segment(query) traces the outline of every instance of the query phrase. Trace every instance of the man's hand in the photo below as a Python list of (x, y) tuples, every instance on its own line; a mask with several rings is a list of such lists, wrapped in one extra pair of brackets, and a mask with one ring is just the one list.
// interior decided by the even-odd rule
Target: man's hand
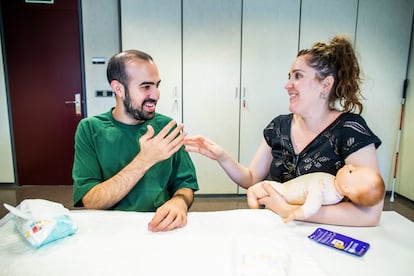
[(149, 166), (151, 166), (172, 156), (176, 152), (183, 146), (183, 141), (187, 133), (181, 131), (184, 127), (181, 125), (179, 125), (173, 130), (169, 133), (172, 128), (176, 125), (176, 121), (172, 120), (154, 137), (154, 130), (152, 126), (148, 125), (148, 130), (139, 140), (140, 148), (141, 148), (137, 158)]
[(175, 193), (173, 197), (158, 208), (153, 218), (148, 225), (149, 231), (155, 232), (164, 231), (168, 231), (185, 226), (187, 222), (187, 212), (193, 201), (194, 195), (194, 190), (187, 188), (181, 188)]
[(158, 208), (152, 220), (148, 225), (148, 230), (153, 232), (168, 231), (185, 226), (187, 222), (187, 212), (188, 208), (187, 205), (183, 199), (179, 197), (173, 197), (168, 201)]

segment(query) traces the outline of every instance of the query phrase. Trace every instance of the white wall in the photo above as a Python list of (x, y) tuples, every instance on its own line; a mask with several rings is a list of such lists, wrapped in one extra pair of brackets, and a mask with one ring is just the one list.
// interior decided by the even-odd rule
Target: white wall
[(400, 111), (400, 107), (403, 83), (406, 76), (407, 63), (409, 50), (411, 25), (414, 4), (412, 0), (400, 0), (396, 1), (380, 0), (360, 0), (356, 44), (357, 51), (363, 75), (362, 92), (365, 98), (363, 115), (370, 127), (382, 139), (382, 144), (378, 150), (379, 163), (381, 172), (388, 189), (390, 189), (394, 165), (394, 157)]
[[(6, 92), (4, 70), (3, 63), (3, 56), (0, 54), (0, 183), (15, 183), (14, 171), (14, 167), (13, 163), (11, 142), (9, 118)], [(0, 43), (0, 53), (2, 52), (2, 46)]]
[[(107, 63), (112, 55), (116, 53), (120, 50), (118, 12), (118, 7), (117, 0), (82, 0), (82, 10), (83, 30), (84, 48), (85, 68), (87, 116), (91, 116), (105, 112), (115, 105), (115, 97), (96, 97), (96, 90), (111, 90), (106, 77), (106, 71)], [(92, 57), (102, 57), (106, 60), (105, 64), (92, 64)]]
[(412, 121), (414, 117), (414, 36), (411, 37), (411, 49), (409, 62), (408, 79), (409, 81), (406, 96), (403, 126), (401, 132), (401, 147), (399, 151), (398, 167), (396, 180), (395, 191), (400, 194), (413, 200), (414, 200), (413, 168), (414, 144), (414, 125)]

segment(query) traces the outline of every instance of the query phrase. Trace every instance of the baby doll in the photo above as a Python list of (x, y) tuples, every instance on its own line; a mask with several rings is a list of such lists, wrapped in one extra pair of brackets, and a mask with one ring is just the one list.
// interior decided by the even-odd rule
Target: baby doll
[(376, 204), (382, 200), (385, 194), (385, 186), (381, 175), (373, 169), (366, 167), (358, 167), (351, 165), (346, 165), (338, 171), (336, 176), (322, 172), (309, 173), (295, 178), (289, 181), (282, 183), (271, 181), (262, 181), (250, 187), (247, 192), (247, 202), (249, 207), (253, 209), (259, 208), (258, 200), (268, 195), (266, 191), (261, 187), (264, 182), (268, 182), (288, 203), (295, 205), (301, 205), (291, 213), (288, 217), (284, 218), (284, 222), (288, 222), (295, 219), (299, 220), (307, 218), (316, 213), (322, 205), (326, 205), (335, 204), (339, 202), (345, 197), (349, 198), (354, 204), (361, 206), (371, 206)]

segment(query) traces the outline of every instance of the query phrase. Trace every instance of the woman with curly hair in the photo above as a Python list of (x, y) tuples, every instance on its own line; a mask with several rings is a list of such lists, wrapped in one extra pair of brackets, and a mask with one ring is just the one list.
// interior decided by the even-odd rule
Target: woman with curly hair
[[(299, 176), (314, 172), (325, 172), (335, 175), (344, 165), (363, 166), (379, 171), (376, 150), (382, 142), (370, 129), (361, 115), (363, 108), (361, 101), (362, 97), (360, 90), (360, 70), (353, 46), (346, 37), (337, 35), (329, 43), (319, 42), (314, 44), (312, 48), (301, 50), (292, 64), (288, 74), (288, 80), (285, 87), (289, 96), (289, 114), (280, 115), (273, 119), (263, 131), (263, 139), (253, 159), (248, 167), (239, 163), (217, 144), (202, 136), (188, 137), (184, 142), (188, 152), (197, 152), (217, 161), (235, 183), (246, 189), (258, 182), (268, 179), (282, 183)], [(356, 226), (376, 226), (379, 222), (383, 206), (383, 199), (373, 206), (365, 207), (357, 205), (344, 198), (340, 203), (323, 207), (315, 214), (305, 219), (307, 221), (328, 224)], [(260, 204), (284, 217), (298, 207), (287, 203), (270, 185), (262, 185), (264, 196), (257, 200)]]

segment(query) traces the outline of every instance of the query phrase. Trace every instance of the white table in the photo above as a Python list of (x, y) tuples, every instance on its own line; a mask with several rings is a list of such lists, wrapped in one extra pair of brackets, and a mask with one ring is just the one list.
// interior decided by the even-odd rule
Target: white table
[[(299, 222), (284, 224), (278, 216), (267, 210), (238, 210), (214, 212), (193, 212), (189, 213), (187, 226), (170, 232), (160, 233), (147, 232), (147, 225), (154, 213), (145, 213), (106, 211), (71, 211), (71, 216), (78, 226), (78, 232), (74, 235), (34, 250), (14, 228), (14, 224), (10, 221), (0, 229), (0, 275), (72, 275), (207, 275), (211, 276), (250, 275), (283, 275), (283, 269), (287, 269), (287, 275), (414, 275), (414, 223), (394, 212), (383, 212), (380, 227), (342, 227)], [(318, 227), (323, 227), (370, 243), (371, 247), (363, 257), (356, 257), (319, 244), (306, 238)]]

